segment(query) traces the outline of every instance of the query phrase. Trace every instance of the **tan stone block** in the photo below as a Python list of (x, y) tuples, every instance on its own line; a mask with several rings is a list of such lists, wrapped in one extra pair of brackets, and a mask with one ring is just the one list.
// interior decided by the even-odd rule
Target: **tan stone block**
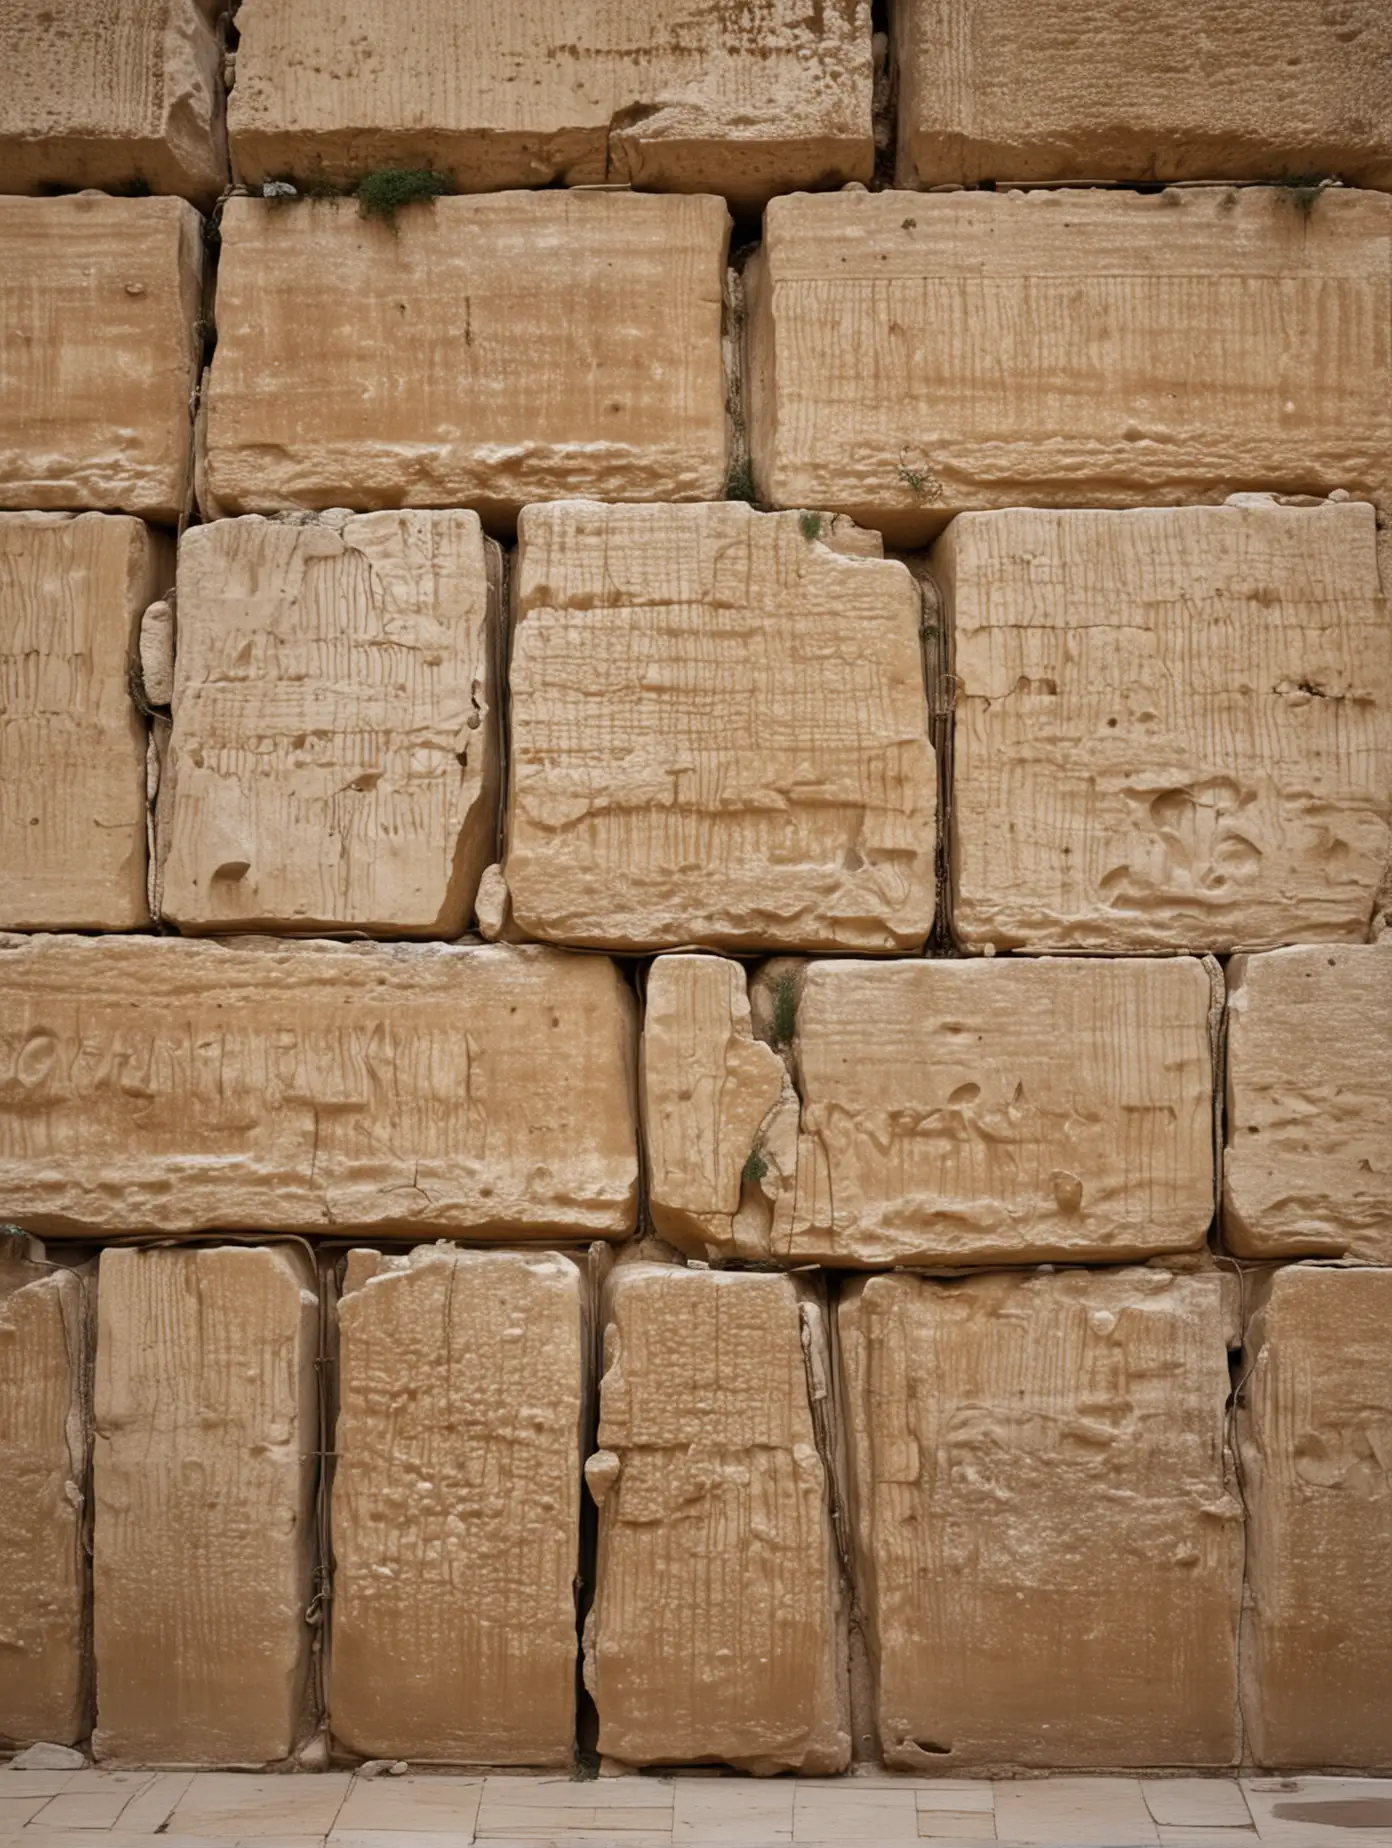
[(94, 1595), (98, 1714), (93, 1750), (105, 1762), (246, 1765), (282, 1759), (294, 1745), (309, 1672), (308, 1608), (315, 1555), (313, 1491), (319, 1446), (317, 1376), (319, 1301), (313, 1268), (299, 1246), (105, 1249), (100, 1262), (96, 1388)]
[(573, 1756), (580, 1475), (587, 1333), (585, 1287), (575, 1263), (552, 1253), (469, 1252), (436, 1245), (358, 1265), (339, 1304), (339, 1405), (333, 1497), (335, 1584), (331, 1719), (335, 1738), (363, 1756), (462, 1763), (564, 1765)]
[(458, 935), (467, 928), (481, 872), (494, 858), (500, 768), (494, 663), (502, 557), (471, 512), (394, 511), (336, 520), (271, 521), (255, 516), (189, 529), (180, 544), (177, 654), (172, 733), (161, 789), (162, 914), (188, 929), (358, 929), (385, 935)]
[(695, 507), (528, 506), (520, 522), (510, 674), (510, 772), (505, 871), (514, 923), (526, 937), (636, 951), (697, 943), (727, 948), (918, 949), (933, 923), (936, 786), (919, 636), (921, 593), (904, 565), (883, 560), (877, 538), (815, 514), (761, 515), (738, 501)]
[(786, 1276), (630, 1262), (615, 1267), (607, 1286), (598, 1450), (586, 1464), (586, 1480), (601, 1509), (595, 1601), (586, 1625), (586, 1682), (598, 1707), (600, 1752), (628, 1764), (724, 1761), (754, 1772), (844, 1770), (850, 1748), (840, 1570), (830, 1521), (825, 1440), (829, 1370), (822, 1308), (807, 1286)]
[(1300, 946), (1232, 960), (1228, 967), (1227, 1141), (1224, 1163), (1223, 1236), (1229, 1250), (1248, 1258), (1346, 1255), (1373, 1263), (1392, 1263), (1392, 1104), (1387, 1077), (1392, 1055), (1392, 937), (1391, 930), (1370, 946)]
[(187, 941), (171, 938), (0, 937), (0, 1213), (39, 1233), (241, 1230), (540, 1238), (627, 1235), (635, 1221), (634, 1003), (616, 967), (605, 959), (509, 946)]
[(0, 192), (32, 193), (56, 186), (116, 189), (144, 183), (152, 192), (181, 194), (206, 208), (214, 203), (228, 180), (219, 47), (210, 0), (123, 0), (116, 11), (109, 0), (66, 0), (58, 7), (41, 0), (0, 0), (0, 68), (7, 74), (0, 95)]
[(967, 514), (952, 522), (933, 551), (933, 570), (944, 592), (956, 680), (953, 813), (953, 926), (967, 946), (1118, 949), (1264, 947), (1296, 939), (1364, 939), (1392, 841), (1392, 617), (1379, 580), (1374, 509), (1364, 502), (1297, 508), (1258, 501), (1215, 508)]
[(190, 204), (171, 198), (116, 198), (84, 193), (45, 199), (0, 197), (0, 323), (7, 331), (0, 349), (0, 509), (122, 511), (172, 526), (183, 510), (189, 482), (191, 401), (201, 350), (197, 324), (201, 299), (203, 253), (201, 220)]
[(0, 925), (12, 929), (132, 929), (147, 923), (147, 728), (131, 697), (129, 680), (143, 608), (173, 581), (173, 548), (164, 537), (125, 516), (0, 513), (0, 827)]
[(852, 1282), (837, 1310), (859, 1583), (868, 1622), (880, 1740), (889, 1765), (950, 1775), (964, 1769), (1232, 1763), (1236, 1752), (1237, 1623), (1242, 1571), (1241, 1516), (1224, 1435), (1229, 1381), (1220, 1278), (1138, 1269), (978, 1276), (943, 1282), (900, 1275)]
[(550, 191), (441, 199), (404, 208), (392, 224), (362, 216), (351, 199), (282, 204), (249, 198), (230, 199), (223, 215), (217, 310), (219, 338), (209, 386), (203, 513), (416, 506), (470, 507), (506, 526), (524, 502), (587, 493), (602, 499), (702, 500), (723, 494), (727, 464), (726, 388), (721, 331), (729, 218), (719, 199)]
[(1334, 188), (1307, 210), (1291, 191), (1211, 188), (1146, 195), (1117, 191), (922, 194), (853, 192), (772, 200), (762, 246), (745, 275), (750, 299), (750, 431), (754, 480), (761, 498), (775, 506), (832, 508), (905, 544), (931, 537), (953, 513), (1022, 505), (1116, 507), (1212, 502), (1245, 490), (1386, 495), (1392, 482), (1392, 198)]
[(1248, 1333), (1237, 1425), (1249, 1522), (1242, 1698), (1250, 1751), (1261, 1766), (1392, 1769), (1392, 1452), (1392, 1270), (1340, 1270), (1303, 1265), (1278, 1270), (1264, 1289)]

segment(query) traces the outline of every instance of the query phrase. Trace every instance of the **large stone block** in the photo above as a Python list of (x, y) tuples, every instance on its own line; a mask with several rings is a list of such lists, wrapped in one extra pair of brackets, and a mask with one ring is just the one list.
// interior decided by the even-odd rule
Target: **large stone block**
[(363, 930), (379, 934), (457, 936), (467, 928), (481, 872), (494, 858), (500, 766), (494, 662), (501, 555), (472, 512), (401, 512), (297, 522), (248, 517), (189, 529), (180, 542), (177, 651), (171, 740), (160, 792), (161, 913), (187, 929)]
[(1211, 508), (1109, 512), (1000, 511), (954, 519), (932, 553), (945, 597), (956, 681), (952, 855), (954, 928), (968, 947), (1225, 950), (1313, 939), (1364, 939), (1392, 843), (1392, 615), (1379, 582), (1374, 508), (1364, 503), (1295, 508), (1268, 502)]
[(627, 1235), (636, 1220), (633, 999), (618, 970), (607, 959), (501, 946), (183, 941), (169, 938), (0, 937), (0, 1215), (39, 1233), (241, 1230), (540, 1238)]
[(826, 1332), (820, 1306), (806, 1285), (784, 1276), (630, 1262), (616, 1267), (608, 1284), (598, 1450), (586, 1463), (586, 1479), (601, 1509), (595, 1601), (586, 1626), (586, 1682), (598, 1707), (600, 1752), (628, 1764), (724, 1761), (753, 1772), (844, 1770), (850, 1745), (840, 1567), (830, 1519)]
[(923, 194), (850, 192), (777, 198), (766, 211), (764, 244), (750, 265), (750, 434), (756, 489), (772, 506), (833, 508), (906, 544), (932, 536), (953, 513), (1023, 505), (1117, 507), (1220, 501), (1235, 491), (1350, 492), (1384, 499), (1392, 482), (1392, 198), (1332, 188), (1313, 203), (1294, 191), (1213, 188), (1148, 195), (1117, 191)]
[(96, 1388), (94, 1595), (98, 1714), (93, 1749), (102, 1760), (141, 1764), (256, 1764), (285, 1758), (295, 1745), (310, 1667), (308, 1610), (316, 1555), (313, 1495), (320, 1446), (317, 1371), (319, 1301), (313, 1268), (299, 1246), (105, 1249), (100, 1262)]
[(869, 0), (843, 0), (808, 11), (801, 0), (766, 0), (754, 14), (710, 0), (651, 0), (640, 8), (612, 0), (558, 6), (555, 0), (459, 5), (433, 0), (394, 0), (389, 12), (368, 0), (245, 0), (238, 15), (237, 81), (228, 112), (237, 174), (253, 183), (287, 174), (342, 185), (371, 170), (392, 166), (433, 169), (468, 192), (543, 185), (628, 182), (646, 189), (722, 193), (751, 210), (776, 192), (872, 177), (871, 30)]
[(202, 224), (191, 205), (173, 198), (117, 198), (87, 193), (44, 199), (0, 197), (0, 323), (7, 335), (0, 347), (0, 509), (120, 511), (172, 526), (184, 509), (190, 479), (191, 401), (201, 352)]
[(167, 540), (128, 516), (0, 513), (0, 891), (0, 926), (21, 929), (131, 929), (150, 922), (147, 895), (147, 731), (129, 690), (142, 612), (173, 581), (174, 550)]
[(351, 1252), (339, 1311), (339, 1405), (333, 1502), (335, 1576), (331, 1725), (337, 1741), (364, 1756), (461, 1763), (562, 1765), (573, 1758), (580, 1483), (588, 1332), (584, 1281), (573, 1261), (550, 1253), (469, 1252), (435, 1245), (397, 1257)]
[(1224, 1162), (1223, 1234), (1228, 1248), (1254, 1259), (1344, 1255), (1375, 1263), (1392, 1264), (1392, 1096), (1387, 1081), (1392, 1059), (1392, 930), (1371, 945), (1327, 947), (1301, 946), (1232, 960), (1228, 967), (1227, 1144)]
[(1224, 1437), (1229, 1385), (1222, 1278), (1144, 1270), (976, 1276), (947, 1283), (896, 1275), (852, 1283), (838, 1310), (858, 1578), (866, 1613), (880, 1745), (890, 1766), (919, 1773), (1039, 1767), (1227, 1765), (1236, 1757), (1237, 1629), (1242, 1570), (1241, 1514)]
[(551, 191), (448, 198), (405, 207), (392, 224), (362, 216), (351, 199), (285, 205), (251, 198), (229, 199), (223, 215), (217, 310), (219, 338), (209, 388), (201, 498), (207, 515), (305, 508), (470, 507), (506, 526), (524, 502), (587, 493), (606, 500), (703, 500), (723, 494), (727, 463), (726, 385), (721, 336), (729, 216), (718, 198)]
[(919, 637), (921, 594), (905, 566), (882, 559), (879, 538), (814, 514), (771, 516), (734, 501), (694, 508), (561, 505), (526, 508), (520, 523), (510, 681), (510, 772), (505, 871), (515, 925), (526, 936), (582, 945), (644, 950), (694, 943), (743, 948), (904, 950), (921, 946), (933, 922), (936, 787)]

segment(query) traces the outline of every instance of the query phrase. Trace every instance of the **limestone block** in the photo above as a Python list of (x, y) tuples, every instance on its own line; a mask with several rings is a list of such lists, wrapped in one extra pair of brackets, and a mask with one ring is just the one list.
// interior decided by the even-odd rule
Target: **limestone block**
[(1251, 1259), (1345, 1255), (1376, 1264), (1392, 1264), (1392, 1098), (1387, 1085), (1392, 1056), (1392, 931), (1368, 946), (1301, 946), (1232, 960), (1228, 968), (1227, 1142), (1224, 1163), (1223, 1235), (1229, 1250)]
[(320, 1304), (313, 1268), (297, 1245), (103, 1250), (99, 1276), (94, 1459), (94, 1596), (98, 1715), (92, 1744), (97, 1758), (116, 1763), (242, 1765), (276, 1761), (292, 1752), (306, 1690), (311, 1632), (305, 1620), (316, 1553), (313, 1498), (319, 1440), (316, 1363)]
[(1016, 506), (1162, 506), (1215, 501), (1244, 490), (1387, 495), (1392, 468), (1392, 198), (1333, 188), (1311, 202), (1293, 191), (1212, 188), (1147, 195), (1121, 191), (854, 193), (776, 198), (767, 209), (763, 246), (748, 268), (750, 443), (756, 491), (772, 506), (833, 508), (901, 543), (921, 543), (956, 512)]
[(0, 1575), (0, 1739), (20, 1746), (43, 1740), (70, 1745), (87, 1733), (90, 1684), (85, 1648), (87, 1571), (82, 1527), (90, 1427), (86, 1407), (90, 1344), (84, 1280), (73, 1270), (5, 1250), (26, 1242), (0, 1235), (0, 1531), (5, 1537), (5, 1566)]
[(355, 1252), (338, 1311), (340, 1364), (333, 1521), (336, 1566), (331, 1721), (336, 1740), (363, 1756), (460, 1763), (563, 1765), (574, 1755), (576, 1608), (586, 1333), (585, 1287), (575, 1263), (554, 1253), (470, 1252), (439, 1245), (393, 1258)]
[(160, 842), (163, 915), (187, 929), (363, 930), (386, 935), (458, 935), (467, 928), (481, 871), (494, 859), (499, 770), (494, 659), (501, 555), (472, 512), (392, 512), (295, 523), (252, 516), (189, 529), (180, 543), (178, 643), (172, 733), (162, 788)]
[(1141, 9), (1130, 0), (1104, 0), (1082, 15), (1068, 0), (896, 0), (899, 185), (1017, 180), (1282, 180), (1291, 175), (1334, 174), (1357, 185), (1392, 187), (1392, 17), (1379, 0), (1353, 0), (1337, 8), (1317, 8), (1298, 0), (1226, 0), (1222, 7), (1184, 0)]
[(1238, 1429), (1249, 1524), (1242, 1697), (1250, 1750), (1261, 1766), (1392, 1770), (1392, 1454), (1392, 1270), (1343, 1270), (1297, 1264), (1271, 1276), (1249, 1327)]
[(294, 1232), (543, 1238), (627, 1235), (635, 1222), (634, 1002), (618, 970), (608, 960), (512, 946), (188, 941), (172, 938), (0, 937), (0, 1214), (39, 1234), (260, 1229)]
[(814, 514), (761, 515), (739, 501), (695, 507), (529, 506), (520, 520), (510, 680), (510, 775), (505, 872), (514, 923), (529, 938), (637, 951), (691, 944), (746, 948), (906, 950), (921, 947), (933, 921), (936, 787), (919, 636), (921, 593), (904, 565), (882, 559), (878, 538)]
[(251, 198), (231, 198), (224, 210), (217, 307), (219, 337), (208, 394), (204, 514), (349, 507), (469, 507), (506, 526), (524, 502), (588, 493), (602, 499), (702, 500), (724, 493), (727, 440), (721, 325), (729, 218), (719, 199), (553, 191), (441, 199), (404, 208), (393, 223), (362, 217), (351, 199), (282, 204)]
[(1392, 841), (1392, 615), (1379, 582), (1374, 508), (1364, 502), (1298, 508), (1259, 501), (1210, 509), (970, 513), (952, 522), (933, 551), (933, 569), (944, 591), (956, 679), (953, 826), (953, 925), (966, 946), (1104, 949), (1266, 947), (1295, 939), (1364, 939)]
[(203, 252), (201, 219), (189, 204), (172, 198), (120, 198), (86, 193), (43, 199), (0, 197), (0, 324), (7, 332), (0, 349), (0, 509), (120, 511), (172, 526), (183, 511), (189, 480), (191, 399), (201, 352), (199, 329)]
[(943, 1282), (900, 1275), (852, 1282), (838, 1309), (858, 1580), (867, 1619), (878, 1730), (887, 1764), (913, 1772), (1138, 1765), (1229, 1765), (1236, 1755), (1237, 1628), (1242, 1571), (1241, 1517), (1224, 1436), (1229, 1381), (1220, 1277), (1135, 1269), (979, 1276)]
[(390, 12), (367, 0), (242, 0), (236, 87), (230, 100), (230, 133), (238, 175), (253, 183), (287, 174), (341, 185), (383, 167), (431, 168), (468, 193), (545, 184), (625, 182), (648, 189), (725, 194), (747, 211), (777, 192), (871, 177), (873, 167), (869, 0), (844, 0), (808, 11), (801, 0), (768, 0), (752, 15), (714, 0), (651, 0), (641, 8), (610, 0), (558, 7), (555, 0), (519, 0), (458, 6), (435, 0), (394, 0)]
[(0, 898), (0, 924), (11, 929), (130, 929), (149, 923), (146, 883), (147, 846), (146, 727), (130, 695), (129, 679), (143, 607), (173, 580), (173, 549), (167, 540), (128, 516), (0, 513)]
[(64, 0), (60, 7), (39, 0), (0, 0), (0, 67), (7, 75), (0, 93), (0, 192), (32, 193), (55, 187), (116, 189), (142, 185), (157, 193), (181, 194), (206, 208), (214, 203), (226, 184), (227, 166), (220, 71), (221, 51), (214, 27), (215, 0), (120, 0)]
[(596, 1592), (586, 1629), (586, 1681), (599, 1711), (599, 1751), (624, 1763), (726, 1762), (757, 1773), (842, 1771), (850, 1758), (840, 1573), (829, 1513), (825, 1433), (827, 1365), (822, 1311), (810, 1289), (789, 1277), (630, 1262), (614, 1268), (607, 1290), (598, 1451), (586, 1464), (586, 1479), (601, 1510)]

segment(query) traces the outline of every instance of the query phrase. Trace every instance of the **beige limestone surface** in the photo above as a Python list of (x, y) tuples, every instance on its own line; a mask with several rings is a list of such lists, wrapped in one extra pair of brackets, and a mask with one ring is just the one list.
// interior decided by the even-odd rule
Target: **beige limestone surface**
[(885, 1761), (898, 1770), (953, 1775), (972, 1768), (1226, 1765), (1236, 1758), (1237, 1628), (1242, 1569), (1242, 1517), (1224, 1436), (1229, 1381), (1220, 1277), (1133, 1269), (967, 1277), (948, 1283), (899, 1275), (853, 1282), (838, 1309), (859, 1588), (868, 1623), (876, 1717)]
[(502, 0), (460, 6), (444, 0), (328, 0), (242, 0), (236, 80), (228, 109), (233, 157), (239, 177), (253, 183), (286, 175), (343, 185), (370, 171), (391, 166), (434, 170), (464, 192), (565, 184), (622, 183), (648, 189), (725, 194), (745, 209), (757, 209), (772, 193), (872, 177), (871, 30), (869, 0), (837, 0), (809, 9), (799, 0), (766, 0), (753, 10), (714, 0), (649, 0), (641, 7), (614, 0)]
[(1238, 1429), (1249, 1523), (1243, 1662), (1243, 1711), (1251, 1750), (1258, 1764), (1277, 1768), (1348, 1767), (1362, 1771), (1392, 1768), (1392, 1381), (1392, 1271), (1296, 1265), (1273, 1273), (1249, 1327)]
[(850, 1744), (840, 1572), (831, 1524), (825, 1441), (829, 1371), (823, 1310), (811, 1289), (791, 1277), (638, 1262), (617, 1265), (607, 1285), (598, 1449), (586, 1463), (586, 1480), (600, 1510), (595, 1602), (586, 1624), (585, 1677), (598, 1709), (600, 1753), (627, 1764), (726, 1762), (751, 1771), (835, 1772), (847, 1767)]
[(198, 326), (203, 263), (202, 222), (191, 205), (174, 198), (117, 198), (86, 193), (53, 198), (0, 197), (0, 444), (0, 509), (121, 511), (173, 526), (183, 509), (190, 482), (191, 402), (202, 347)]
[(94, 1755), (110, 1763), (247, 1765), (284, 1759), (295, 1744), (309, 1673), (310, 1627), (306, 1622), (315, 1556), (313, 1493), (319, 1445), (316, 1365), (320, 1302), (313, 1268), (300, 1246), (104, 1249), (100, 1260), (94, 1454), (94, 1593), (97, 1702)]
[(303, 942), (0, 936), (0, 1215), (35, 1232), (122, 1234), (244, 1229), (416, 1236), (624, 1237), (636, 1215), (633, 995), (607, 959), (513, 946)]
[(382, 935), (459, 935), (468, 925), (480, 874), (493, 859), (499, 790), (498, 693), (493, 683), (502, 557), (472, 512), (393, 511), (290, 522), (250, 516), (189, 529), (180, 544), (173, 729), (161, 785), (161, 914), (186, 929), (362, 930)]
[(833, 508), (903, 544), (930, 538), (954, 512), (1024, 505), (1118, 507), (1213, 502), (1248, 489), (1321, 494), (1341, 488), (1385, 501), (1392, 478), (1392, 198), (1335, 188), (1311, 204), (1289, 189), (1217, 188), (1145, 194), (1096, 190), (798, 195), (773, 200), (766, 212), (763, 247), (748, 267), (750, 435), (755, 489), (771, 506)]
[(1365, 502), (1293, 508), (1268, 500), (1213, 508), (969, 513), (951, 522), (931, 555), (944, 598), (956, 688), (953, 802), (953, 927), (967, 947), (1122, 950), (1184, 948), (1218, 951), (1321, 939), (1364, 940), (1392, 846), (1392, 617), (1379, 577), (1374, 508)]
[(1229, 1249), (1246, 1258), (1346, 1257), (1392, 1265), (1392, 930), (1372, 944), (1356, 946), (1300, 946), (1232, 960), (1228, 967), (1227, 1144), (1224, 1161), (1223, 1235)]
[(735, 948), (903, 950), (920, 948), (933, 923), (936, 783), (920, 648), (921, 593), (904, 564), (883, 560), (878, 536), (816, 514), (766, 515), (735, 501), (696, 507), (606, 507), (582, 501), (526, 508), (520, 520), (510, 674), (510, 767), (505, 874), (514, 925), (528, 938), (641, 951), (694, 943)]
[(147, 729), (131, 696), (129, 677), (144, 607), (173, 581), (173, 546), (137, 520), (122, 515), (0, 514), (0, 926), (22, 929), (131, 929), (147, 924)]
[(552, 191), (447, 198), (403, 208), (393, 224), (362, 216), (351, 199), (283, 204), (245, 197), (229, 200), (223, 216), (217, 311), (218, 344), (211, 372), (200, 495), (204, 515), (307, 508), (470, 507), (505, 527), (525, 502), (587, 493), (606, 500), (702, 500), (723, 494), (727, 466), (726, 389), (721, 333), (729, 218), (719, 198)]

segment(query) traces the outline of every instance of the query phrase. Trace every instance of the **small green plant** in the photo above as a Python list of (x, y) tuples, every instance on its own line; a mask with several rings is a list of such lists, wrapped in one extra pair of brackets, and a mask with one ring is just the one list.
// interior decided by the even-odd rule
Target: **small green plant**
[(139, 198), (150, 197), (152, 190), (150, 183), (139, 174), (131, 178), (115, 183), (108, 189), (113, 196), (128, 198)]
[(810, 542), (816, 541), (820, 538), (822, 530), (822, 516), (819, 512), (811, 511), (803, 511), (799, 517), (800, 529), (804, 538)]
[(796, 1028), (797, 990), (794, 977), (789, 973), (779, 977), (774, 988), (772, 1019), (772, 1043), (775, 1048), (790, 1046), (793, 1040)]
[(941, 632), (940, 626), (925, 619), (920, 622), (919, 635), (921, 642), (928, 643), (935, 643)]
[(751, 466), (748, 460), (731, 463), (728, 469), (725, 486), (725, 498), (730, 501), (741, 501), (752, 504), (754, 500), (754, 486)]
[(1313, 213), (1322, 189), (1322, 177), (1317, 175), (1300, 175), (1285, 178), (1276, 182), (1283, 195), (1302, 217), (1308, 219)]
[(757, 1144), (751, 1151), (743, 1167), (741, 1177), (742, 1182), (748, 1184), (757, 1184), (763, 1180), (768, 1172), (768, 1164)]
[(404, 169), (386, 169), (364, 175), (357, 185), (359, 214), (363, 217), (380, 217), (394, 226), (397, 213), (409, 204), (431, 200), (449, 194), (450, 184), (443, 176), (428, 170)]
[(899, 465), (899, 475), (912, 493), (921, 497), (937, 491), (938, 485), (929, 471), (912, 467), (902, 461)]

